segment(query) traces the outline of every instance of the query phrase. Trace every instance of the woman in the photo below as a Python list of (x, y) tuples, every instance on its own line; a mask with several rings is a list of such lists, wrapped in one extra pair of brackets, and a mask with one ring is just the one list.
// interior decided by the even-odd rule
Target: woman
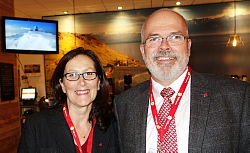
[(109, 96), (108, 91), (108, 81), (107, 83), (105, 72), (97, 56), (92, 51), (81, 48), (77, 48), (64, 55), (58, 64), (51, 79), (51, 85), (56, 104), (44, 111), (40, 112), (28, 117), (23, 129), (18, 150), (19, 153), (26, 152), (35, 153), (33, 152), (74, 153), (97, 153), (108, 152), (113, 153), (120, 152), (118, 145), (116, 123), (108, 108), (108, 100)]

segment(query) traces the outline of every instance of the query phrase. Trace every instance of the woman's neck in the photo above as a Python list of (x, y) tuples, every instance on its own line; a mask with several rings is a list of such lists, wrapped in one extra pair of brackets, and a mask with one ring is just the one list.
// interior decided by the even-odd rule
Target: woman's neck
[(70, 117), (72, 121), (75, 126), (83, 126), (89, 122), (89, 115), (91, 111), (92, 105), (88, 105), (88, 106), (81, 107), (73, 106), (68, 106), (68, 110)]

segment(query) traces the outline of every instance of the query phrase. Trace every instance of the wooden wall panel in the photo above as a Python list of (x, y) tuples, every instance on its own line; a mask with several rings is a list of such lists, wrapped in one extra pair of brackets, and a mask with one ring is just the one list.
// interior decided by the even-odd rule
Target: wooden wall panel
[[(3, 63), (8, 63), (13, 64), (15, 92), (15, 99), (10, 101), (1, 101), (0, 99), (0, 153), (16, 153), (19, 141), (21, 131), (20, 114), (19, 96), (18, 79), (18, 73), (17, 68), (16, 55), (12, 53), (3, 53), (2, 50), (1, 37), (0, 39), (0, 62)], [(0, 3), (0, 16), (14, 16), (14, 0), (1, 0)], [(0, 36), (2, 31), (0, 29)]]

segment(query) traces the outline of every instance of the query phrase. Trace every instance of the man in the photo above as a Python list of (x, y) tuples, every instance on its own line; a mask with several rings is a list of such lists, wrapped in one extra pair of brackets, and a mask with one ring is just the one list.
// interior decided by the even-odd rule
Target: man
[[(145, 63), (151, 74), (150, 80), (144, 82), (118, 95), (114, 100), (115, 112), (118, 122), (119, 136), (119, 140), (124, 153), (142, 153), (171, 152), (189, 153), (198, 152), (250, 152), (250, 85), (249, 83), (225, 77), (207, 74), (201, 74), (191, 70), (188, 66), (191, 45), (191, 41), (188, 37), (188, 29), (184, 18), (179, 14), (168, 9), (160, 9), (152, 14), (143, 24), (141, 37), (142, 41), (140, 48)], [(172, 91), (172, 97), (168, 98), (162, 97), (160, 93), (165, 87)], [(161, 109), (165, 100), (171, 105), (167, 113), (160, 113), (165, 107)], [(164, 118), (161, 114), (168, 116)]]

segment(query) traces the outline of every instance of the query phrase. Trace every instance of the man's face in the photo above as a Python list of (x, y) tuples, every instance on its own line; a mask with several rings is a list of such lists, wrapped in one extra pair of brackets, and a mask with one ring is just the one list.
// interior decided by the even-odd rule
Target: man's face
[[(189, 60), (191, 44), (191, 40), (184, 37), (184, 40), (177, 43), (170, 42), (171, 40), (168, 41), (164, 39), (156, 45), (148, 45), (151, 44), (147, 42), (140, 45), (140, 49), (145, 63), (150, 71), (154, 80), (160, 83), (164, 81), (172, 82), (178, 78), (182, 74), (186, 68)], [(187, 28), (184, 20), (180, 16), (173, 12), (164, 10), (157, 13), (150, 17), (145, 25), (144, 30), (144, 41), (150, 38), (159, 38), (160, 41), (162, 37), (163, 38), (173, 38), (172, 40), (181, 36), (187, 37)], [(175, 37), (168, 37), (172, 35)]]

